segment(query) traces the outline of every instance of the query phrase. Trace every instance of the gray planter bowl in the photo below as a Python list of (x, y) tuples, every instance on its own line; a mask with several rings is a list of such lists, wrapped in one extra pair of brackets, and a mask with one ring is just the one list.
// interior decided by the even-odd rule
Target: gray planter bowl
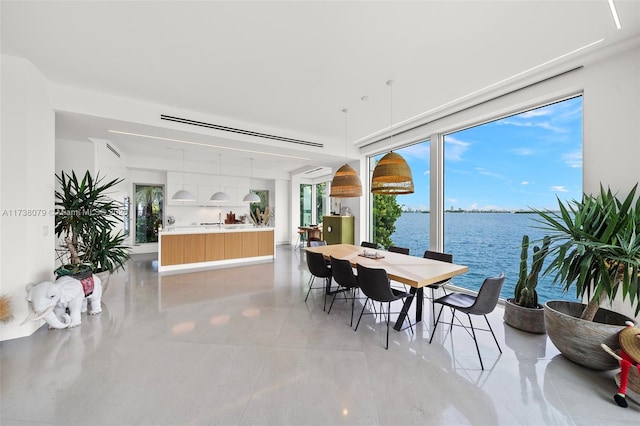
[(625, 326), (625, 321), (634, 321), (630, 318), (618, 313), (601, 308), (597, 312), (593, 322), (583, 320), (579, 318), (586, 305), (581, 303), (555, 300), (546, 302), (544, 311), (546, 328), (550, 340), (565, 357), (576, 363), (595, 370), (612, 370), (619, 367), (618, 361), (605, 352), (599, 345), (603, 342), (615, 351), (620, 349), (618, 334)]
[(544, 308), (539, 304), (539, 308), (529, 308), (520, 306), (514, 303), (512, 299), (507, 299), (505, 303), (504, 314), (503, 318), (506, 324), (522, 331), (538, 334), (545, 334), (546, 332), (544, 312)]

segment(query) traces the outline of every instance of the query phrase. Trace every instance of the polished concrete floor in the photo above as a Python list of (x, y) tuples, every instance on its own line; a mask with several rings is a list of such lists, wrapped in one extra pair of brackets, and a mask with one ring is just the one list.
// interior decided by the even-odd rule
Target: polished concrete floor
[(159, 277), (152, 255), (135, 255), (125, 271), (113, 276), (103, 300), (103, 314), (84, 318), (81, 327), (65, 330), (48, 330), (45, 325), (30, 337), (0, 343), (1, 393), (0, 425), (100, 425), (177, 425), (200, 424), (337, 425), (341, 424), (386, 425), (437, 424), (462, 425), (640, 424), (640, 405), (632, 401), (627, 409), (616, 406), (612, 398), (617, 389), (611, 373), (589, 371), (564, 359), (545, 336), (524, 334), (503, 324), (501, 306), (489, 317), (504, 352), (500, 355), (489, 333), (482, 333), (480, 345), (486, 369), (481, 371), (473, 342), (462, 329), (454, 328), (452, 336), (441, 326), (432, 344), (428, 343), (432, 320), (430, 306), (426, 305), (426, 318), (414, 332), (391, 330), (389, 351), (384, 349), (385, 327), (373, 315), (365, 316), (357, 333), (349, 326), (350, 306), (338, 301), (329, 316), (322, 308), (323, 296), (317, 291), (304, 303), (308, 274), (303, 253), (282, 245), (274, 263)]

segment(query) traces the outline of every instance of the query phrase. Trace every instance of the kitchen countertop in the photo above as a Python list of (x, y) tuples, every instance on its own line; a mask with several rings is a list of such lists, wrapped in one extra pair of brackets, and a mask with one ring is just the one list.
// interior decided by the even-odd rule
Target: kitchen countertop
[(220, 233), (243, 232), (273, 231), (274, 227), (259, 227), (249, 224), (226, 224), (222, 225), (202, 225), (180, 226), (169, 226), (159, 233), (162, 235), (191, 234), (196, 233)]

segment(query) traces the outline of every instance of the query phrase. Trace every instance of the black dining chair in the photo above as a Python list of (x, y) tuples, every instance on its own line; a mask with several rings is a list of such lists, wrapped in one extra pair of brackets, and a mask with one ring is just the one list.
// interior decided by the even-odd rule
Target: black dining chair
[[(432, 341), (439, 323), (444, 306), (450, 307), (453, 311), (450, 326), (450, 332), (454, 325), (463, 327), (474, 341), (482, 370), (484, 370), (483, 364), (476, 336), (476, 331), (490, 331), (501, 354), (502, 352), (500, 346), (486, 315), (492, 312), (495, 308), (497, 304), (499, 296), (505, 280), (505, 276), (502, 272), (498, 277), (490, 278), (486, 278), (476, 296), (464, 293), (450, 293), (435, 300), (434, 302), (442, 305), (439, 312), (429, 343), (433, 342)], [(489, 329), (474, 328), (470, 315), (483, 315)], [(470, 333), (467, 327), (455, 315), (456, 311), (465, 313), (469, 319)], [(455, 318), (459, 324), (453, 324)]]
[[(307, 251), (306, 256), (308, 268), (311, 274), (308, 284), (308, 291), (305, 300), (305, 304), (312, 289), (317, 290), (322, 289), (324, 292), (324, 303), (323, 310), (326, 310), (326, 300), (327, 294), (330, 290), (332, 275), (332, 270), (327, 264), (322, 254)], [(315, 278), (322, 278), (324, 281), (324, 286), (314, 287)]]
[[(357, 277), (353, 272), (353, 268), (348, 260), (338, 259), (331, 256), (330, 261), (333, 279), (339, 286), (338, 290), (333, 292), (333, 298), (328, 313), (330, 313), (336, 297), (338, 293), (342, 293), (345, 297), (345, 300), (351, 300), (351, 319), (350, 326), (352, 326), (355, 301), (357, 299), (356, 292), (358, 291), (359, 285)], [(349, 293), (349, 298), (344, 294)]]
[(376, 249), (378, 248), (377, 244), (375, 243), (364, 241), (362, 241), (361, 244), (362, 247)]
[[(391, 313), (391, 302), (404, 299), (411, 296), (409, 293), (399, 290), (391, 288), (388, 276), (384, 269), (370, 268), (357, 264), (358, 282), (361, 290), (367, 298), (360, 315), (355, 330), (357, 331), (360, 322), (369, 301), (373, 304), (375, 302), (380, 302), (380, 308), (381, 314), (384, 314), (383, 307), (383, 303), (387, 303), (386, 318), (387, 333), (385, 349), (388, 349), (389, 337), (389, 326)], [(409, 323), (412, 333), (414, 327)]]
[(407, 255), (411, 254), (410, 253), (410, 249), (408, 248), (394, 246), (390, 246), (388, 249), (389, 252), (393, 252), (402, 254)]
[[(431, 300), (433, 317), (435, 326), (436, 315), (435, 312), (435, 291), (441, 288), (445, 295), (447, 294), (444, 285), (451, 282), (450, 278), (426, 286), (426, 288), (431, 289), (431, 297), (426, 296)], [(426, 250), (424, 253), (423, 258), (436, 260), (444, 262), (453, 263), (453, 256), (452, 254)]]
[(327, 242), (323, 240), (313, 240), (309, 241), (309, 247), (327, 246)]

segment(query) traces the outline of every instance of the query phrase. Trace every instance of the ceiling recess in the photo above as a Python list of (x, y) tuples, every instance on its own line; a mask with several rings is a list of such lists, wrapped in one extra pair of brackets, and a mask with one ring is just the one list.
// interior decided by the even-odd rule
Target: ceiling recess
[(251, 136), (263, 138), (296, 144), (314, 147), (322, 148), (325, 146), (320, 143), (301, 140), (263, 133), (213, 124), (204, 122), (198, 121), (172, 116), (162, 114), (160, 119), (164, 120), (202, 127)]

